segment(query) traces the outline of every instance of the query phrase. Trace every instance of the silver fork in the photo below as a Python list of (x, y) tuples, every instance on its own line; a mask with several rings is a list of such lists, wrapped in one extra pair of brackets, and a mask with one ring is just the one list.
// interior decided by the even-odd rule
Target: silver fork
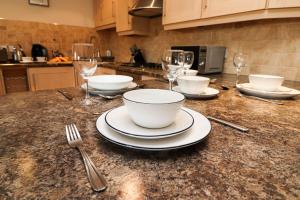
[(107, 183), (103, 176), (99, 173), (96, 167), (83, 148), (81, 147), (83, 142), (80, 135), (78, 130), (74, 123), (69, 125), (66, 125), (66, 134), (69, 145), (74, 148), (77, 148), (80, 152), (83, 158), (89, 181), (93, 190), (98, 191), (104, 191), (107, 187)]

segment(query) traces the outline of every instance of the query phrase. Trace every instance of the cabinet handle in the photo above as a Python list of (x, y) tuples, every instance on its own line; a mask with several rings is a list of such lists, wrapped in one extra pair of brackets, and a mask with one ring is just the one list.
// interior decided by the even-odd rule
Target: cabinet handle
[(206, 4), (208, 3), (207, 0), (203, 0), (204, 7), (203, 5), (204, 9), (207, 9), (208, 5)]
[(115, 8), (115, 1), (112, 1), (112, 15), (113, 19), (115, 16), (115, 12), (113, 11), (115, 11), (114, 6)]
[[(128, 23), (130, 26), (131, 22), (131, 16), (129, 14), (127, 14), (128, 18)], [(129, 13), (128, 12), (130, 9), (129, 5), (128, 8), (127, 13)]]

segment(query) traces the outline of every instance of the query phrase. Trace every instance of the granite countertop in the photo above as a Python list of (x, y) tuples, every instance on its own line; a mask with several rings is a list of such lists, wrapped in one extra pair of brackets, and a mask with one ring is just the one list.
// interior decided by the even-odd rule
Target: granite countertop
[(58, 62), (56, 63), (52, 62), (54, 63), (44, 62), (33, 62), (31, 63), (0, 63), (0, 70), (1, 68), (5, 68), (22, 67), (24, 68), (29, 67), (54, 67), (67, 66), (71, 66), (71, 67), (73, 66), (72, 62)]
[[(103, 139), (98, 135), (95, 125), (97, 117), (94, 112), (103, 112), (122, 104), (121, 99), (107, 100), (98, 99), (99, 103), (87, 108), (81, 107), (79, 102), (84, 95), (79, 89), (67, 89), (76, 96), (71, 102), (56, 91), (29, 92), (10, 94), (0, 97), (0, 199), (126, 199), (130, 200), (139, 199), (282, 199), (300, 199), (300, 99), (290, 100), (285, 100), (282, 106), (240, 97), (235, 95), (235, 88), (221, 92), (218, 98), (209, 100), (186, 100), (185, 106), (205, 114), (217, 117), (243, 125), (251, 129), (248, 133), (243, 133), (225, 126), (212, 122), (212, 131), (206, 140), (194, 146), (178, 150), (163, 152), (145, 152), (132, 150), (117, 146)], [(108, 182), (109, 186), (106, 191), (98, 193), (91, 190), (79, 152), (68, 145), (65, 134), (65, 125), (73, 122), (77, 124), (84, 142), (84, 147)], [(167, 88), (167, 84), (160, 81), (146, 81), (146, 88)], [(230, 84), (232, 76), (221, 76), (213, 87), (218, 88), (222, 84)], [(291, 83), (299, 89), (300, 83)]]

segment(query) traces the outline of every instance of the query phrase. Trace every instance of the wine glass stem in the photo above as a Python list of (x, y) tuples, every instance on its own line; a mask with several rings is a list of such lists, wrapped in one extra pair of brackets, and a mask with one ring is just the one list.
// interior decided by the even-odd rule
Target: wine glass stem
[(85, 98), (86, 100), (89, 99), (89, 93), (88, 80), (87, 78), (83, 79), (85, 80), (87, 89), (86, 90)]
[(236, 86), (239, 82), (239, 70), (238, 68), (236, 75)]
[(169, 80), (169, 90), (171, 90), (172, 92), (173, 88), (173, 81), (171, 80)]

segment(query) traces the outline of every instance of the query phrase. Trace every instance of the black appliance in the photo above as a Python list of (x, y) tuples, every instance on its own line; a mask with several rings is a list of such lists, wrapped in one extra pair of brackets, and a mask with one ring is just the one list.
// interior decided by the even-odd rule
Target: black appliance
[(0, 46), (0, 63), (4, 63), (8, 61), (8, 53), (6, 48), (1, 48)]
[(36, 57), (44, 57), (48, 58), (48, 52), (47, 48), (43, 46), (40, 44), (34, 44), (32, 45), (32, 49), (31, 53), (34, 60), (36, 60)]
[(130, 62), (135, 64), (133, 65), (136, 67), (143, 66), (146, 62), (144, 58), (140, 49), (138, 49), (136, 45), (133, 45), (130, 49), (131, 53), (131, 57)]
[(174, 46), (170, 48), (176, 50), (193, 51), (194, 53), (194, 62), (191, 68), (199, 71), (199, 75), (200, 74), (221, 73), (223, 70), (224, 62), (225, 58), (226, 48), (221, 46)]

